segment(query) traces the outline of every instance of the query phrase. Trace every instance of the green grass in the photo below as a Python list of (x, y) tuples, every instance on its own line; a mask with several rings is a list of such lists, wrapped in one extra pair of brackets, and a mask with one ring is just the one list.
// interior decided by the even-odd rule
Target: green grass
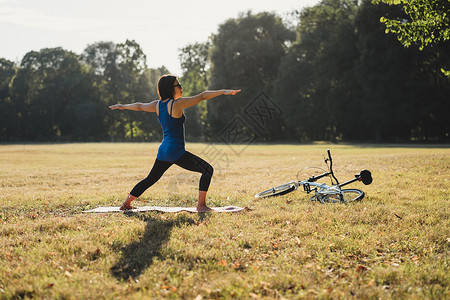
[[(81, 211), (99, 206), (120, 205), (133, 186), (150, 172), (158, 144), (104, 144), (19, 145), (0, 145), (0, 299), (36, 298), (99, 299), (183, 298), (187, 299), (234, 298), (311, 298), (329, 299), (346, 298), (444, 299), (449, 297), (449, 264), (450, 228), (449, 213), (450, 149), (446, 146), (429, 146), (419, 147), (396, 145), (286, 145), (252, 146), (245, 148), (200, 144), (188, 144), (188, 149), (212, 161), (215, 171), (208, 198), (209, 206), (232, 205), (247, 206), (253, 210), (244, 213), (168, 214), (153, 212), (134, 214), (85, 214)], [(254, 200), (253, 195), (274, 185), (294, 180), (298, 171), (307, 166), (324, 167), (322, 156), (329, 147), (332, 151), (336, 176), (342, 181), (349, 179), (363, 168), (371, 169), (374, 181), (369, 187), (356, 182), (350, 186), (366, 191), (366, 198), (361, 202), (345, 205), (321, 205), (310, 202), (307, 195), (299, 191), (277, 198), (266, 200)], [(158, 183), (144, 193), (137, 205), (196, 206), (198, 176), (173, 166)]]

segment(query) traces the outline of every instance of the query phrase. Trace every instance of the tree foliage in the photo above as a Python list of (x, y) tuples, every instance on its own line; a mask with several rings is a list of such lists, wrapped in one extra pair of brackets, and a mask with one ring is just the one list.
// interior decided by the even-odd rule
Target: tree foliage
[(397, 34), (400, 42), (407, 47), (413, 43), (418, 44), (421, 50), (427, 46), (436, 44), (450, 39), (450, 2), (446, 0), (374, 0), (375, 3), (385, 3), (391, 5), (401, 5), (406, 15), (395, 18), (390, 18), (383, 16), (379, 20), (386, 24), (386, 33), (391, 32)]
[[(379, 20), (386, 25), (386, 33), (395, 33), (398, 39), (405, 47), (409, 47), (413, 43), (417, 45), (421, 51), (428, 46), (432, 46), (450, 40), (450, 1), (446, 0), (373, 0), (378, 4), (383, 3), (391, 5), (398, 5), (402, 7), (405, 14), (392, 19), (383, 15)], [(441, 68), (441, 71), (448, 77), (450, 77), (450, 71)]]
[[(448, 119), (450, 82), (439, 69), (450, 67), (450, 43), (448, 39), (448, 1), (381, 0), (341, 0), (323, 0), (316, 5), (292, 14), (288, 24), (274, 13), (242, 13), (237, 18), (226, 20), (206, 42), (189, 44), (180, 49), (179, 57), (183, 74), (180, 79), (185, 97), (208, 89), (237, 88), (243, 91), (238, 95), (205, 102), (186, 110), (189, 141), (219, 140), (223, 132), (233, 134), (252, 133), (262, 141), (287, 141), (296, 142), (317, 140), (342, 141), (449, 141), (450, 123)], [(154, 100), (158, 98), (156, 85), (160, 76), (170, 72), (164, 66), (154, 69), (147, 68), (147, 58), (137, 42), (128, 39), (124, 43), (98, 42), (87, 46), (81, 55), (59, 48), (49, 48), (27, 53), (19, 64), (0, 58), (0, 141), (91, 141), (96, 140), (135, 141), (159, 141), (162, 133), (155, 115), (131, 111), (111, 112), (107, 107), (112, 104)], [(249, 117), (250, 108), (257, 108), (258, 117), (264, 118), (271, 108), (262, 106), (255, 101), (263, 94), (279, 111), (278, 118), (274, 118), (255, 129), (255, 120)], [(398, 33), (405, 45), (418, 42), (419, 47), (403, 47), (394, 35), (386, 35), (386, 24), (389, 31)], [(232, 123), (240, 118), (240, 123)]]

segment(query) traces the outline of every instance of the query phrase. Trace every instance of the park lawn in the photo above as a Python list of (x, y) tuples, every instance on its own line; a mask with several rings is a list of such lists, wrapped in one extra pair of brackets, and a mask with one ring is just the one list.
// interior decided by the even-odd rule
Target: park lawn
[[(173, 214), (156, 212), (136, 213), (86, 214), (81, 211), (99, 206), (119, 206), (136, 182), (147, 175), (154, 161), (158, 145), (153, 143), (124, 144), (100, 143), (94, 144), (20, 145), (0, 145), (0, 299), (32, 298), (108, 298), (184, 298), (188, 299), (233, 298), (367, 298), (440, 299), (449, 298), (449, 253), (450, 241), (449, 222), (450, 150), (448, 146), (315, 144), (307, 145), (265, 145), (235, 146), (204, 144), (188, 144), (186, 148), (212, 162), (215, 172), (208, 197), (210, 206), (238, 205), (252, 209), (242, 213)], [(364, 168), (371, 170), (374, 180), (368, 187), (358, 182), (349, 186), (364, 190), (367, 196), (360, 202), (345, 205), (317, 204), (308, 200), (308, 195), (299, 191), (280, 197), (266, 200), (255, 200), (254, 194), (270, 187), (295, 179), (298, 171), (309, 166), (325, 167), (322, 156), (330, 148), (333, 154), (335, 174), (342, 181), (347, 180)], [(196, 206), (198, 176), (172, 166), (158, 183), (144, 193), (134, 205)]]

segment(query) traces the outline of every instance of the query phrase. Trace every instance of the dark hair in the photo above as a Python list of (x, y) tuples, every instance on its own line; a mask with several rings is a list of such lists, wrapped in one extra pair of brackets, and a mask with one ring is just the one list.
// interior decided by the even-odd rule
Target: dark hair
[(176, 76), (168, 74), (161, 76), (158, 83), (158, 96), (159, 94), (161, 100), (172, 99), (173, 99), (174, 95), (174, 83), (177, 78)]

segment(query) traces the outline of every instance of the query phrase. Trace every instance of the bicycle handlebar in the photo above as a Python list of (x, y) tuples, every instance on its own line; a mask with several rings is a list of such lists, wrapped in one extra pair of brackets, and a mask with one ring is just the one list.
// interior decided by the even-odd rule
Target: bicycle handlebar
[[(336, 182), (336, 184), (339, 184), (339, 182), (335, 176), (333, 172), (332, 165), (332, 160), (331, 153), (329, 149), (327, 149), (328, 158), (325, 159), (325, 162), (329, 168), (329, 172), (326, 172), (322, 174), (308, 178), (306, 181), (309, 182), (314, 182), (324, 177), (329, 176), (331, 175), (332, 177)], [(328, 166), (328, 162), (330, 163)]]
[(337, 178), (335, 177), (332, 167), (333, 164), (332, 161), (331, 153), (329, 149), (327, 149), (328, 159), (325, 160), (325, 162), (329, 161), (330, 163), (329, 167), (330, 171), (331, 172), (329, 172), (332, 177), (336, 182), (336, 184), (339, 184), (339, 182)]

